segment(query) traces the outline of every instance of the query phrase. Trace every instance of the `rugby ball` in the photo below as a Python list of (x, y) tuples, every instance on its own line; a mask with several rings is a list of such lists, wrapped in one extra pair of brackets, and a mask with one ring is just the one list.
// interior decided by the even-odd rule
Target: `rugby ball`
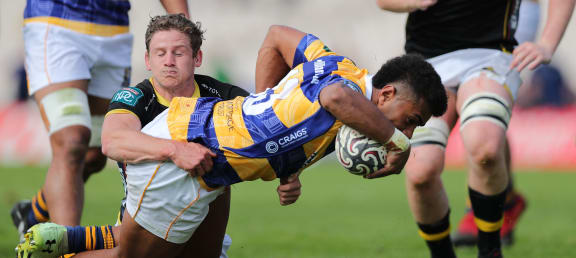
[(387, 152), (384, 146), (378, 142), (371, 139), (363, 135), (357, 131), (345, 125), (343, 125), (338, 131), (335, 142), (335, 152), (339, 163), (351, 173), (357, 175), (366, 175), (377, 171), (383, 168), (386, 163), (386, 158)]

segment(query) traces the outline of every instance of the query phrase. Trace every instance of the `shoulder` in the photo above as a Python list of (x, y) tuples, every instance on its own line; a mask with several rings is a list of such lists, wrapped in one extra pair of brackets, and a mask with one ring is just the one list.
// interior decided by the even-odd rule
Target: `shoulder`
[(119, 90), (115, 93), (110, 102), (112, 103), (116, 102), (124, 104), (130, 106), (136, 106), (136, 104), (153, 96), (153, 88), (149, 80), (144, 80), (144, 81), (132, 87), (126, 87)]
[(246, 96), (250, 94), (243, 89), (237, 86), (230, 84), (222, 82), (209, 76), (199, 74), (195, 74), (195, 80), (199, 86), (200, 92), (201, 97), (218, 97), (224, 99), (229, 99), (234, 98), (238, 96)]

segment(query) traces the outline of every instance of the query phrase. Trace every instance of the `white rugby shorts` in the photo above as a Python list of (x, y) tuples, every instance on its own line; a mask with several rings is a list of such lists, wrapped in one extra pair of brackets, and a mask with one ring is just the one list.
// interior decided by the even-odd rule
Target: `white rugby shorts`
[(513, 55), (494, 49), (485, 49), (475, 48), (473, 49), (465, 49), (452, 52), (428, 59), (427, 61), (431, 63), (441, 78), (443, 85), (448, 89), (456, 91), (460, 85), (476, 77), (482, 73), (486, 74), (490, 79), (494, 80), (507, 89), (514, 99), (516, 98), (518, 89), (522, 82), (518, 72), (509, 68), (513, 58)]
[(38, 90), (50, 84), (78, 80), (89, 79), (88, 95), (110, 99), (119, 88), (129, 86), (130, 80), (131, 57), (133, 36), (129, 33), (120, 34), (108, 37), (91, 35), (79, 33), (62, 27), (40, 22), (32, 22), (26, 24), (23, 29), (26, 58), (25, 62), (29, 85), (29, 94), (33, 95)]
[[(173, 162), (150, 162), (126, 166), (127, 195), (126, 208), (131, 217), (141, 226), (155, 235), (170, 242), (179, 244), (187, 242), (204, 219), (209, 211), (209, 204), (224, 192), (224, 186), (210, 192), (201, 187), (196, 177), (192, 177), (185, 171), (179, 168)], [(160, 138), (171, 139), (166, 121), (168, 108), (142, 129), (143, 133)]]

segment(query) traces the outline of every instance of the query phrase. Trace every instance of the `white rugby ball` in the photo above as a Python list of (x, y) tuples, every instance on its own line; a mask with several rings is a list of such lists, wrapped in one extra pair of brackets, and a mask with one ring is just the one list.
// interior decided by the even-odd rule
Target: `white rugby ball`
[(335, 146), (335, 151), (339, 163), (351, 173), (357, 175), (363, 175), (375, 172), (383, 168), (386, 163), (386, 158), (387, 152), (384, 146), (378, 142), (371, 139), (363, 135), (357, 131), (345, 125), (343, 125), (339, 130), (336, 137)]

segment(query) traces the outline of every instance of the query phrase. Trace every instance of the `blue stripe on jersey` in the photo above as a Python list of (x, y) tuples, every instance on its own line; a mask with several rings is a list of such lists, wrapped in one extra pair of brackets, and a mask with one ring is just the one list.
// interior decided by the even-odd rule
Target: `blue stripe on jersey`
[(129, 26), (129, 21), (128, 12), (131, 7), (129, 1), (125, 0), (27, 0), (27, 4), (24, 13), (24, 18), (43, 17), (53, 17), (76, 21), (107, 25)]
[[(250, 158), (266, 158), (278, 155), (281, 155), (298, 147), (324, 134), (334, 124), (335, 119), (329, 112), (324, 109), (320, 109), (316, 113), (305, 120), (291, 127), (274, 134), (269, 135), (266, 139), (262, 139), (258, 141), (255, 140), (253, 145), (241, 149), (225, 148), (242, 156)], [(255, 123), (257, 119), (254, 119), (253, 116), (245, 116), (245, 121), (248, 125), (249, 117), (251, 122)]]
[(305, 152), (302, 146), (298, 147), (280, 155), (273, 156), (268, 158), (268, 162), (274, 170), (277, 177), (280, 178), (286, 177), (296, 172), (302, 168), (307, 159)]
[(215, 97), (202, 97), (197, 100), (195, 109), (190, 116), (190, 120), (188, 126), (187, 142), (197, 142), (201, 143), (206, 146), (212, 148), (218, 148), (219, 146), (218, 141), (215, 137), (211, 138), (207, 135), (214, 131), (213, 126), (212, 112), (214, 105), (218, 102), (223, 100)]
[(315, 61), (304, 63), (302, 67), (303, 71), (303, 80), (300, 87), (303, 93), (308, 99), (309, 101), (314, 102), (318, 97), (321, 91), (324, 87), (334, 83), (343, 79), (338, 75), (333, 75), (332, 72), (338, 70), (338, 62), (342, 61), (345, 58), (341, 56), (326, 56), (313, 60)]
[(222, 151), (215, 149), (210, 149), (218, 156), (213, 159), (213, 169), (208, 173), (202, 176), (203, 179), (207, 186), (212, 188), (216, 188), (225, 185), (229, 185), (243, 181), (241, 179), (227, 161)]
[(297, 47), (295, 51), (292, 67), (293, 68), (300, 64), (308, 61), (306, 57), (305, 56), (305, 51), (309, 44), (318, 39), (317, 37), (311, 34), (308, 34), (302, 38)]

